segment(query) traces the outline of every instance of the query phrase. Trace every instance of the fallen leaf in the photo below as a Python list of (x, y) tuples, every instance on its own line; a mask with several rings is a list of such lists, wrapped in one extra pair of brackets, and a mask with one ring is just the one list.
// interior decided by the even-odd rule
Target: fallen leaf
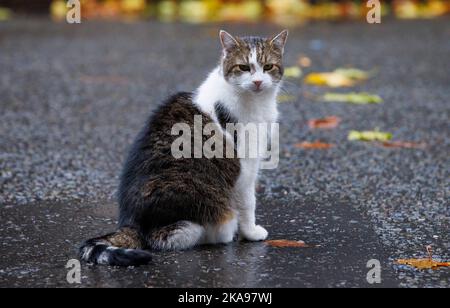
[(414, 267), (418, 269), (431, 269), (435, 270), (441, 267), (450, 267), (450, 262), (440, 262), (433, 260), (432, 253), (432, 245), (427, 245), (426, 248), (428, 254), (428, 258), (414, 259), (400, 259), (396, 261), (396, 263), (402, 265), (406, 265)]
[(348, 140), (351, 141), (378, 141), (385, 142), (391, 140), (393, 136), (392, 133), (382, 132), (378, 130), (370, 131), (357, 131), (353, 130), (349, 132), (348, 136)]
[(318, 141), (315, 142), (304, 142), (298, 143), (294, 145), (296, 148), (311, 149), (329, 149), (335, 146), (333, 144), (325, 143)]
[(305, 242), (301, 241), (281, 240), (269, 240), (265, 241), (265, 243), (270, 246), (279, 248), (292, 247), (299, 247), (306, 248), (310, 247)]
[(290, 95), (282, 94), (277, 97), (277, 102), (279, 103), (283, 103), (292, 102), (296, 100), (296, 97), (292, 95)]
[(296, 66), (292, 66), (294, 67), (289, 67), (285, 68), (284, 72), (284, 76), (287, 78), (300, 78), (302, 75), (302, 70), (298, 67)]
[(384, 101), (380, 96), (364, 92), (358, 93), (353, 92), (351, 93), (327, 93), (323, 95), (322, 100), (326, 102), (341, 102), (355, 104), (378, 104)]
[(304, 82), (307, 84), (319, 86), (327, 86), (335, 88), (338, 87), (351, 87), (355, 85), (355, 81), (349, 78), (339, 74), (331, 73), (309, 73), (305, 78)]
[(353, 68), (339, 68), (331, 72), (315, 73), (311, 73), (305, 77), (305, 83), (307, 84), (321, 86), (326, 86), (335, 88), (338, 87), (351, 87), (355, 85), (359, 82), (366, 80), (371, 76), (371, 73), (361, 70)]
[(366, 71), (354, 68), (339, 68), (334, 71), (334, 73), (336, 73), (342, 75), (351, 79), (358, 80), (365, 80), (369, 78), (372, 74)]
[(392, 148), (398, 148), (417, 149), (422, 149), (426, 147), (426, 144), (424, 143), (411, 142), (399, 141), (386, 141), (381, 143), (381, 144), (383, 147)]
[(341, 118), (340, 118), (336, 116), (330, 116), (325, 118), (317, 119), (312, 119), (308, 121), (308, 126), (312, 129), (318, 129), (316, 128), (325, 129), (329, 129), (336, 128), (339, 124), (341, 122)]
[(396, 263), (402, 265), (406, 265), (414, 267), (418, 269), (437, 269), (441, 267), (450, 267), (450, 262), (438, 262), (434, 260), (427, 258), (423, 258), (425, 259), (400, 259), (396, 261)]

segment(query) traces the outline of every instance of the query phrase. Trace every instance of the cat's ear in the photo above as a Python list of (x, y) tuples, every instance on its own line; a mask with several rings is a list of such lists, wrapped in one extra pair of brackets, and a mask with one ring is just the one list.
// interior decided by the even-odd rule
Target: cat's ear
[(233, 48), (239, 46), (239, 44), (235, 37), (234, 37), (230, 34), (227, 32), (223, 30), (221, 30), (219, 34), (220, 39), (222, 46), (224, 50), (228, 50)]
[(275, 36), (270, 39), (269, 38), (269, 43), (272, 45), (276, 46), (282, 50), (283, 52), (288, 36), (288, 30), (283, 30), (282, 32)]

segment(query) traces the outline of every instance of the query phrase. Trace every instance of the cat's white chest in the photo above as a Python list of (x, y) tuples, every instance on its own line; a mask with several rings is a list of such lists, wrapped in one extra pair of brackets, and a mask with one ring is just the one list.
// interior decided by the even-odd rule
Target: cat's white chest
[(277, 122), (278, 116), (278, 111), (276, 107), (276, 103), (275, 99), (269, 98), (264, 101), (254, 101), (246, 102), (244, 101), (239, 103), (237, 108), (233, 112), (236, 116), (240, 123), (246, 124), (249, 123), (262, 124), (273, 123)]

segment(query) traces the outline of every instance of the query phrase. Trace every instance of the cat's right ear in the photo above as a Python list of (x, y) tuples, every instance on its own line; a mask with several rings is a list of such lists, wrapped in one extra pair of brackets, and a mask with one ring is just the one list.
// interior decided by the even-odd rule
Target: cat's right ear
[(225, 51), (233, 48), (239, 46), (239, 44), (237, 40), (232, 35), (227, 32), (223, 30), (221, 30), (219, 34), (220, 39), (222, 46)]

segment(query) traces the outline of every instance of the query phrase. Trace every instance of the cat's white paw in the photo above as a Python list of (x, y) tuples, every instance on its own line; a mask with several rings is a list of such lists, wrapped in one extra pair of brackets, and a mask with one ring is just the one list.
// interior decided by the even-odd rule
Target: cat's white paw
[(268, 238), (268, 232), (266, 229), (259, 225), (256, 226), (250, 229), (245, 229), (241, 231), (241, 237), (247, 240), (252, 241), (262, 241)]

